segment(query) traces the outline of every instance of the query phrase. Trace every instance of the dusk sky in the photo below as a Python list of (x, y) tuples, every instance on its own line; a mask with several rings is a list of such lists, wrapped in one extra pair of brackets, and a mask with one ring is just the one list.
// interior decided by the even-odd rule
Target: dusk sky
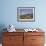
[(28, 14), (32, 14), (33, 13), (33, 9), (20, 9), (20, 15)]

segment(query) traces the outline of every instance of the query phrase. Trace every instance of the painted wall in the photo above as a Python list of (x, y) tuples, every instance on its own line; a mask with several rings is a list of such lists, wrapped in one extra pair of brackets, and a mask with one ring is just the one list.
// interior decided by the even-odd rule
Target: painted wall
[[(4, 28), (4, 26), (9, 26), (7, 25), (12, 24), (17, 28), (23, 29), (24, 28), (34, 28), (41, 27), (46, 28), (46, 8), (45, 3), (46, 5), (46, 0), (0, 0), (0, 26), (1, 24)], [(17, 22), (17, 7), (35, 7), (35, 22)]]

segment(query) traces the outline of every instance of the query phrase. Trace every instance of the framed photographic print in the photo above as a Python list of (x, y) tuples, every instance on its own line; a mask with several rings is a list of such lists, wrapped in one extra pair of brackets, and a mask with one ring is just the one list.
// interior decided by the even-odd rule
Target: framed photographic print
[(17, 10), (17, 20), (23, 22), (30, 22), (35, 21), (35, 7), (18, 7)]

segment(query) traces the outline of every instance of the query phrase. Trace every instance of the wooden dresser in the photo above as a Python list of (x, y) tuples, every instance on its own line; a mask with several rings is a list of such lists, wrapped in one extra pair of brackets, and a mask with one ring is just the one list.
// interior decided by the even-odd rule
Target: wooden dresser
[(44, 40), (45, 42), (44, 38), (45, 39), (44, 35), (45, 37), (44, 33), (45, 34), (44, 32), (3, 32), (3, 40), (2, 45), (5, 46), (44, 46)]

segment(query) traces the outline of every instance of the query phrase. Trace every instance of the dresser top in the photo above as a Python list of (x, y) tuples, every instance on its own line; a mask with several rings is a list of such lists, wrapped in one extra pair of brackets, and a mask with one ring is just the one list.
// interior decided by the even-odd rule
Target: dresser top
[[(24, 29), (16, 29), (16, 32), (26, 32)], [(39, 31), (33, 31), (34, 32), (45, 32), (43, 30), (39, 29), (37, 30)], [(32, 31), (28, 31), (28, 32), (32, 32)]]

